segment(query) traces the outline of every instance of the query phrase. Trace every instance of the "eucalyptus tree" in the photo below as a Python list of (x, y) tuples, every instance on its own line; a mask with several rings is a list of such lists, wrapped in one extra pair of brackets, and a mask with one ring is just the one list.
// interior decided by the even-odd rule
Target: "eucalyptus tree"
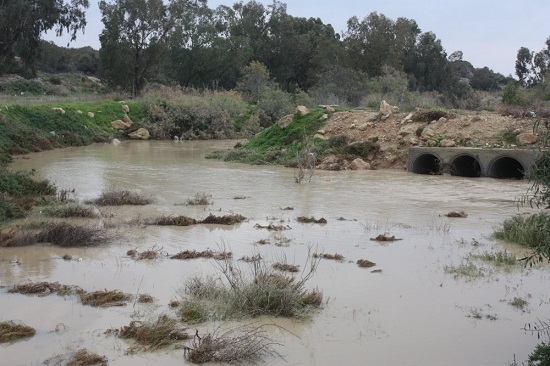
[(100, 36), (101, 48), (100, 52), (101, 66), (101, 74), (110, 85), (122, 88), (131, 92), (135, 96), (143, 89), (146, 79), (153, 75), (167, 53), (169, 38), (178, 24), (197, 8), (205, 4), (207, 0), (171, 0), (166, 3), (162, 0), (115, 0), (112, 4), (103, 0), (99, 3), (105, 28)]
[(35, 62), (38, 54), (40, 40), (45, 32), (52, 30), (59, 36), (69, 33), (71, 41), (76, 39), (78, 31), (83, 31), (86, 25), (85, 10), (89, 5), (88, 0), (72, 0), (68, 3), (61, 0), (0, 0), (0, 74), (11, 71), (14, 65), (16, 51), (32, 75), (35, 73)]

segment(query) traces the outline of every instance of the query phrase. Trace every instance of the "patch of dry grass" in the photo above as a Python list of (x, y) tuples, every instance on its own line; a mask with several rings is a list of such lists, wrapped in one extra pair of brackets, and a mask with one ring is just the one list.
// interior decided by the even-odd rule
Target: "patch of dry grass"
[(272, 265), (273, 268), (284, 272), (293, 272), (291, 273), (299, 272), (299, 266), (297, 265), (292, 265), (284, 263), (277, 262)]
[(61, 295), (68, 295), (81, 292), (82, 290), (77, 286), (71, 286), (63, 285), (58, 282), (30, 282), (16, 285), (7, 291), (10, 293), (31, 294), (36, 294), (44, 296), (54, 293)]
[(321, 253), (322, 254), (316, 253), (312, 255), (315, 257), (313, 258), (320, 258), (324, 259), (341, 261), (344, 259), (343, 255), (337, 253), (333, 254)]
[(259, 253), (255, 255), (251, 256), (244, 256), (239, 259), (241, 261), (245, 261), (243, 262), (250, 263), (260, 261), (262, 258)]
[(291, 228), (286, 225), (281, 225), (273, 224), (271, 223), (266, 226), (256, 223), (254, 226), (254, 228), (259, 229), (266, 229), (272, 231), (280, 231), (284, 230), (289, 229)]
[(151, 260), (160, 258), (164, 256), (163, 249), (155, 246), (151, 248), (142, 252), (138, 252), (138, 251), (134, 249), (128, 250), (126, 254), (130, 257), (136, 260)]
[(88, 202), (94, 204), (101, 206), (108, 206), (131, 205), (145, 205), (150, 204), (154, 201), (151, 198), (142, 196), (140, 194), (125, 190), (119, 191), (105, 191), (97, 198)]
[(264, 328), (265, 326), (242, 326), (224, 331), (220, 326), (212, 332), (204, 334), (200, 337), (197, 331), (193, 340), (185, 349), (184, 357), (187, 361), (200, 364), (209, 362), (225, 364), (236, 364), (244, 362), (251, 363), (261, 363), (267, 357), (272, 357), (277, 355), (273, 347), (278, 344), (270, 338)]
[(128, 325), (118, 329), (108, 331), (108, 333), (113, 333), (119, 337), (125, 339), (133, 339), (142, 346), (143, 350), (153, 350), (167, 347), (180, 341), (189, 339), (190, 337), (186, 331), (187, 329), (180, 326), (177, 320), (166, 315), (161, 315), (154, 321), (133, 321)]
[(380, 234), (377, 236), (373, 238), (370, 238), (371, 241), (387, 242), (391, 242), (401, 240), (403, 239), (399, 239), (392, 235), (386, 233), (384, 234)]
[(4, 343), (16, 341), (20, 339), (34, 336), (36, 332), (34, 328), (21, 323), (16, 323), (13, 321), (5, 321), (0, 323), (0, 343)]
[(79, 294), (81, 302), (85, 305), (89, 305), (95, 307), (105, 307), (124, 306), (132, 299), (132, 295), (123, 293), (123, 292), (115, 290), (111, 291), (104, 290), (104, 291), (87, 292), (83, 292)]
[(444, 215), (445, 216), (451, 218), (466, 218), (468, 215), (463, 211), (452, 211)]
[(297, 222), (302, 223), (309, 223), (326, 224), (327, 222), (327, 220), (323, 218), (317, 219), (314, 217), (310, 217), (300, 216), (297, 218)]
[(58, 355), (46, 360), (43, 364), (47, 366), (108, 366), (108, 361), (106, 357), (94, 353), (90, 353), (87, 349), (81, 349), (80, 350), (66, 355)]
[(221, 216), (216, 216), (212, 214), (209, 214), (206, 218), (200, 221), (200, 223), (205, 224), (231, 225), (232, 225), (243, 222), (243, 221), (247, 219), (243, 216), (239, 214), (233, 214)]
[(162, 216), (153, 221), (153, 224), (157, 225), (166, 226), (189, 226), (197, 224), (197, 220), (194, 219), (183, 215), (179, 215), (181, 216)]
[(153, 303), (154, 301), (154, 299), (151, 295), (147, 294), (140, 294), (137, 301), (139, 303)]
[(170, 256), (170, 259), (176, 259), (183, 260), (201, 258), (213, 258), (219, 260), (223, 260), (228, 259), (232, 257), (232, 252), (214, 252), (210, 250), (200, 251), (190, 250), (186, 250), (181, 252), (174, 255)]
[(5, 231), (0, 230), (0, 247), (17, 247), (28, 246), (36, 243), (37, 241), (36, 234), (31, 231), (22, 231), (12, 228), (12, 229)]

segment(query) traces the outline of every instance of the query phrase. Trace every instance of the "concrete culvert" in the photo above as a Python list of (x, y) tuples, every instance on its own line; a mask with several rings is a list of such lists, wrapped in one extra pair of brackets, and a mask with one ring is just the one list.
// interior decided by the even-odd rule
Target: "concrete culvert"
[(424, 154), (419, 156), (415, 159), (413, 163), (412, 172), (418, 174), (440, 174), (440, 160), (435, 156), (431, 154)]
[(454, 176), (473, 177), (481, 177), (481, 168), (479, 163), (475, 157), (468, 155), (460, 155), (454, 159), (450, 164), (450, 174)]
[(503, 157), (495, 160), (491, 165), (489, 169), (488, 176), (493, 178), (504, 179), (524, 179), (525, 175), (525, 170), (522, 164), (517, 160), (513, 158), (509, 157)]

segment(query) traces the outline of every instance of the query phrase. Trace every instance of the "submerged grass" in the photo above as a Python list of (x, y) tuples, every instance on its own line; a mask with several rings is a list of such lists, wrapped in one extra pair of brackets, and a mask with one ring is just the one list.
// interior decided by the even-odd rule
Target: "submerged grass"
[(49, 208), (44, 211), (46, 215), (53, 217), (62, 218), (97, 218), (98, 214), (94, 210), (93, 208), (79, 205), (65, 205), (67, 206), (55, 207)]
[(217, 260), (223, 260), (228, 259), (232, 257), (232, 253), (224, 251), (222, 252), (214, 252), (210, 250), (201, 251), (189, 250), (185, 250), (174, 255), (170, 256), (170, 259), (174, 259), (183, 260), (201, 258), (213, 258)]
[(472, 254), (471, 256), (472, 258), (481, 260), (485, 262), (493, 264), (497, 267), (510, 267), (518, 265), (519, 261), (516, 256), (504, 250), (503, 251), (493, 252), (485, 252), (481, 254)]
[(267, 267), (263, 261), (253, 261), (249, 263), (250, 273), (243, 272), (237, 264), (230, 260), (217, 261), (222, 277), (191, 277), (185, 282), (179, 310), (179, 314), (184, 321), (199, 322), (210, 320), (217, 320), (254, 317), (262, 315), (279, 316), (294, 318), (306, 318), (311, 315), (312, 311), (320, 306), (322, 301), (322, 293), (317, 290), (307, 290), (304, 285), (313, 274), (318, 264), (318, 260), (310, 263), (310, 270), (300, 280), (274, 272), (272, 268)]
[(36, 332), (34, 328), (21, 323), (16, 323), (13, 321), (5, 321), (0, 323), (0, 343), (4, 343), (16, 341), (20, 339), (34, 336)]
[(98, 354), (92, 353), (85, 349), (79, 349), (81, 350), (65, 355), (58, 355), (46, 360), (43, 364), (47, 366), (108, 366), (108, 359), (104, 356)]
[(180, 326), (177, 320), (166, 315), (160, 315), (155, 321), (133, 321), (128, 325), (116, 330), (110, 330), (109, 333), (114, 333), (119, 337), (125, 339), (133, 339), (142, 346), (144, 350), (154, 350), (167, 347), (177, 342), (191, 338), (186, 331), (187, 329)]
[(321, 253), (314, 253), (313, 256), (314, 258), (318, 258), (332, 260), (342, 261), (344, 258), (344, 256), (340, 254), (336, 253), (335, 254)]
[(153, 202), (151, 198), (143, 196), (137, 193), (125, 190), (119, 191), (105, 191), (97, 198), (88, 202), (94, 204), (101, 206), (108, 206), (131, 205), (147, 205)]
[(316, 217), (309, 217), (301, 216), (297, 218), (297, 222), (302, 223), (309, 223), (326, 224), (327, 222), (327, 220), (323, 218), (317, 219), (314, 218)]
[(463, 278), (467, 280), (475, 280), (483, 277), (486, 275), (486, 271), (482, 268), (477, 266), (473, 263), (466, 261), (457, 266), (445, 266), (444, 269), (445, 273), (452, 275), (456, 279)]
[(79, 294), (81, 302), (85, 305), (89, 305), (95, 307), (105, 307), (124, 306), (132, 299), (132, 295), (124, 293), (116, 290), (112, 291), (103, 290), (105, 291), (86, 292), (82, 292)]
[(196, 193), (195, 196), (186, 200), (185, 205), (209, 205), (213, 204), (212, 198), (212, 194), (200, 193)]

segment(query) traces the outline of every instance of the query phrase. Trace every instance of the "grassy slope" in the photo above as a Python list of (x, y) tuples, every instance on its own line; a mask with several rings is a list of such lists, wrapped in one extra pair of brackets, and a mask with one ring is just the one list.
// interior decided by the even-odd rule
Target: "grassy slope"
[[(124, 113), (121, 107), (121, 103), (108, 101), (99, 103), (84, 102), (49, 104), (27, 106), (19, 105), (0, 106), (0, 161), (5, 164), (11, 155), (46, 150), (58, 147), (87, 145), (95, 141), (103, 141), (109, 136), (118, 136), (117, 131), (111, 127), (111, 121), (122, 118)], [(144, 110), (143, 104), (136, 102), (127, 103), (130, 109), (129, 117), (135, 121), (143, 120)], [(65, 114), (51, 110), (55, 107), (59, 107), (65, 109)], [(90, 118), (86, 112), (91, 112), (95, 114), (94, 118)]]
[(243, 145), (231, 150), (216, 152), (207, 157), (212, 158), (218, 158), (227, 161), (236, 161), (254, 164), (291, 164), (308, 144), (313, 142), (313, 137), (316, 133), (326, 122), (320, 120), (321, 116), (326, 113), (324, 109), (319, 108), (313, 110), (308, 114), (304, 116), (295, 116), (290, 124), (282, 129), (277, 123), (260, 133)]

